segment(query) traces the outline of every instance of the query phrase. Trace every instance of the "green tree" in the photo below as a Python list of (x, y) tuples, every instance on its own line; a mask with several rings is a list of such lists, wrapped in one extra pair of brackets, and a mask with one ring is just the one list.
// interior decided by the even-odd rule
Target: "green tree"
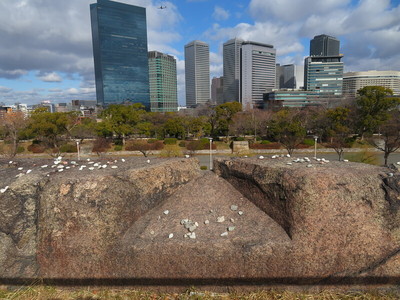
[(115, 135), (118, 139), (122, 139), (124, 145), (126, 137), (133, 133), (135, 127), (141, 120), (143, 116), (146, 112), (143, 105), (139, 103), (129, 105), (118, 105), (114, 104), (109, 106), (101, 112), (100, 117), (102, 118), (102, 122), (99, 124), (97, 129), (99, 134), (105, 136), (110, 136), (110, 132), (114, 137)]
[(357, 122), (359, 133), (363, 139), (365, 133), (372, 134), (382, 124), (389, 118), (389, 111), (391, 110), (400, 104), (400, 98), (390, 97), (394, 94), (392, 90), (384, 87), (378, 86), (366, 86), (358, 91), (359, 96), (356, 102), (357, 108), (358, 122)]
[(271, 130), (276, 140), (277, 140), (285, 147), (288, 152), (288, 154), (292, 155), (294, 151), (303, 140), (306, 135), (306, 130), (302, 122), (301, 114), (296, 110), (292, 110), (286, 109), (280, 111), (276, 113), (272, 122)]
[(237, 102), (226, 102), (228, 103), (221, 104), (215, 107), (216, 126), (215, 131), (216, 129), (216, 134), (224, 135), (228, 136), (229, 132), (229, 125), (233, 122), (233, 118), (235, 114), (241, 111), (242, 111), (242, 107), (241, 103)]
[(17, 153), (18, 147), (20, 140), (21, 135), (26, 128), (28, 124), (28, 120), (22, 112), (15, 112), (11, 113), (7, 113), (0, 121), (0, 129), (3, 136), (4, 140), (9, 142), (11, 144), (11, 148), (8, 154), (10, 157), (14, 157)]

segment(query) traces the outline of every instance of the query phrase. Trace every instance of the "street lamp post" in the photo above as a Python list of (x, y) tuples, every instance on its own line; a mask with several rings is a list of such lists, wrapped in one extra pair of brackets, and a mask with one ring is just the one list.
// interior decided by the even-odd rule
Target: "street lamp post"
[(209, 156), (210, 155), (209, 168), (211, 171), (213, 166), (212, 163), (212, 143), (213, 139), (211, 138), (209, 138), (210, 144), (210, 152)]
[(314, 142), (315, 140), (314, 145), (314, 157), (316, 160), (317, 156), (317, 142), (318, 136), (314, 136)]
[(79, 141), (76, 141), (77, 148), (78, 160), (79, 162), (80, 158), (80, 152)]

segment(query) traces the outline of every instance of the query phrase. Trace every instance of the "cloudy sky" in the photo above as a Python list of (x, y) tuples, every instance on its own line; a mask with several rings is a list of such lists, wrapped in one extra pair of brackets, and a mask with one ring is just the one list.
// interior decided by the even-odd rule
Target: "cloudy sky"
[[(277, 62), (283, 64), (293, 63), (302, 64), (309, 51), (309, 40), (314, 36), (322, 33), (335, 36), (341, 40), (341, 51), (344, 55), (345, 71), (380, 70), (400, 70), (400, 0), (196, 0), (121, 0), (120, 2), (147, 7), (147, 15), (149, 50), (156, 50), (174, 55), (177, 59), (179, 100), (180, 104), (184, 104), (184, 44), (196, 39), (210, 43), (211, 76), (222, 76), (222, 43), (236, 36), (244, 39), (273, 44), (277, 50)], [(0, 0), (0, 101), (10, 105), (16, 102), (32, 104), (46, 99), (55, 102), (69, 102), (73, 99), (95, 99), (94, 76), (89, 6), (94, 0)], [(158, 9), (159, 5), (168, 6), (162, 10)]]

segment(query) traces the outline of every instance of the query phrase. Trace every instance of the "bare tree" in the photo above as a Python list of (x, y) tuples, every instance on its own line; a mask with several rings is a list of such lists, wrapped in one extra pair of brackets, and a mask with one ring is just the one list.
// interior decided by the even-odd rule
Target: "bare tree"
[(9, 153), (10, 157), (14, 157), (17, 153), (18, 147), (20, 140), (20, 135), (23, 130), (27, 127), (28, 121), (24, 114), (18, 111), (14, 112), (5, 114), (4, 118), (0, 122), (0, 126), (4, 136), (5, 140), (10, 142), (11, 148)]

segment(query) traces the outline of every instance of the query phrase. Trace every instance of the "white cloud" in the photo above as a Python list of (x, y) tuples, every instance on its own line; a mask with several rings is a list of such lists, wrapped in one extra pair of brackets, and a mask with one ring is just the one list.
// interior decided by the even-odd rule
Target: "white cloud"
[(62, 82), (62, 78), (57, 73), (53, 72), (52, 73), (48, 73), (40, 76), (38, 76), (38, 80), (39, 79), (45, 82)]
[(219, 21), (223, 21), (228, 19), (230, 15), (228, 11), (223, 8), (219, 6), (215, 6), (214, 9), (213, 15), (212, 15), (214, 19), (218, 20)]
[(5, 87), (4, 86), (0, 86), (0, 94), (6, 94), (11, 92), (12, 90), (11, 88)]

